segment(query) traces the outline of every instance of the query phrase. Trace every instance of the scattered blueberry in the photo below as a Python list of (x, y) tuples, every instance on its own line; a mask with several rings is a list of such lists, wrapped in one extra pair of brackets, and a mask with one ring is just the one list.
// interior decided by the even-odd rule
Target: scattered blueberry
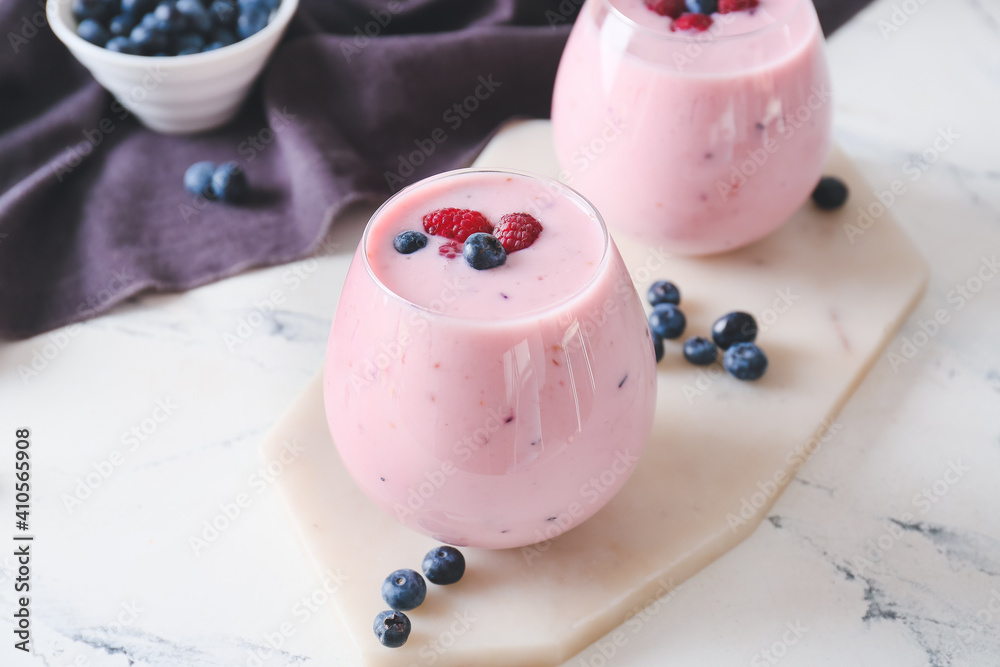
[(664, 343), (662, 338), (654, 333), (651, 333), (653, 342), (656, 361), (658, 363), (662, 360), (665, 351), (664, 348)]
[(667, 303), (677, 305), (679, 305), (681, 298), (679, 289), (672, 283), (668, 281), (657, 281), (649, 288), (647, 296), (650, 305), (654, 306)]
[(214, 199), (215, 195), (212, 186), (213, 175), (215, 171), (216, 167), (214, 163), (206, 161), (202, 161), (191, 165), (186, 171), (184, 177), (184, 185), (187, 190), (193, 194), (205, 196), (207, 198)]
[(711, 14), (718, 11), (718, 0), (686, 0), (686, 6), (689, 13), (704, 14)]
[(85, 19), (78, 25), (77, 34), (85, 40), (91, 43), (102, 47), (111, 39), (111, 35), (107, 29), (96, 20), (92, 19)]
[(755, 341), (758, 331), (757, 323), (751, 314), (743, 312), (731, 312), (718, 319), (714, 324), (712, 330), (712, 337), (714, 341), (721, 349), (725, 350), (737, 343), (750, 343)]
[(109, 31), (112, 36), (118, 36), (127, 37), (136, 24), (135, 18), (128, 14), (120, 14), (111, 19), (109, 26)]
[(466, 566), (464, 556), (456, 548), (449, 546), (443, 546), (431, 550), (426, 555), (422, 564), (422, 570), (428, 581), (438, 585), (450, 585), (458, 582), (464, 574)]
[(268, 9), (260, 5), (247, 5), (242, 7), (237, 22), (237, 33), (243, 39), (248, 38), (260, 31), (268, 25), (270, 13)]
[(768, 366), (768, 360), (764, 353), (754, 343), (744, 342), (735, 344), (726, 351), (723, 361), (723, 365), (728, 372), (739, 380), (750, 381), (756, 380), (763, 376)]
[(226, 162), (217, 167), (212, 177), (212, 190), (217, 198), (228, 203), (239, 203), (245, 201), (249, 193), (249, 185), (245, 174), (236, 162)]
[(649, 323), (652, 333), (664, 339), (675, 339), (680, 337), (683, 333), (686, 327), (686, 318), (682, 311), (675, 305), (667, 303), (656, 306), (649, 318)]
[(411, 622), (403, 612), (388, 610), (377, 614), (373, 624), (373, 629), (377, 638), (382, 645), (389, 648), (397, 648), (403, 646), (407, 640), (411, 630)]
[(427, 246), (428, 239), (426, 235), (420, 232), (414, 231), (403, 231), (394, 238), (393, 245), (396, 251), (402, 254), (410, 254)]
[(127, 37), (119, 36), (109, 40), (104, 46), (109, 51), (135, 55), (139, 55), (139, 50)]
[(836, 177), (823, 177), (819, 182), (812, 195), (812, 199), (816, 206), (823, 210), (834, 210), (843, 206), (846, 202), (848, 198), (848, 189), (845, 183)]
[(387, 576), (382, 585), (382, 596), (387, 605), (398, 611), (407, 611), (415, 608), (422, 604), (426, 595), (426, 583), (420, 574), (410, 569), (400, 569)]
[(479, 270), (487, 270), (503, 265), (506, 261), (506, 253), (500, 241), (492, 235), (482, 232), (478, 232), (469, 236), (464, 243), (463, 250), (463, 255), (467, 263), (473, 268)]
[(703, 337), (691, 337), (684, 343), (683, 353), (686, 360), (693, 364), (701, 366), (712, 364), (718, 358), (718, 348), (713, 342)]

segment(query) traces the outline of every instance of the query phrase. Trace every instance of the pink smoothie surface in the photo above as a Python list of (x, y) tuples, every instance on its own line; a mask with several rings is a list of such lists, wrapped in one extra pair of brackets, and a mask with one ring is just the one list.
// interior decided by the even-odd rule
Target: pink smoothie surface
[[(516, 547), (542, 541), (580, 524), (612, 498), (635, 468), (651, 431), (655, 397), (655, 362), (644, 311), (619, 254), (590, 208), (578, 197), (538, 179), (505, 173), (461, 172), (414, 187), (388, 203), (370, 222), (366, 245), (360, 246), (341, 295), (327, 350), (324, 387), (328, 422), (343, 463), (364, 492), (392, 517), (445, 543), (490, 548)], [(510, 254), (505, 266), (477, 272), (459, 256), (449, 260), (438, 253), (441, 238), (432, 237), (427, 247), (407, 256), (394, 251), (391, 241), (399, 231), (420, 230), (424, 214), (442, 207), (471, 208), (495, 222), (505, 213), (531, 211), (545, 227), (533, 246)]]

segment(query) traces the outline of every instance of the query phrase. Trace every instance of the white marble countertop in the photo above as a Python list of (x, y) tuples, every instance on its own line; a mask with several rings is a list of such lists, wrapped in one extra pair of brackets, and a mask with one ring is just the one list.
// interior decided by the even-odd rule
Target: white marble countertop
[[(642, 616), (641, 631), (627, 632), (624, 646), (599, 642), (566, 665), (878, 665), (922, 666), (1000, 665), (1000, 280), (991, 280), (1000, 270), (1000, 5), (990, 0), (879, 0), (833, 37), (830, 48), (836, 98), (836, 138), (879, 192), (899, 178), (908, 188), (890, 209), (934, 266), (928, 296), (841, 414), (841, 432), (813, 456), (755, 534)], [(14, 426), (31, 427), (34, 469), (32, 596), (33, 656), (14, 650), (11, 624), (15, 604), (13, 542), (0, 549), (0, 665), (67, 665), (351, 665), (320, 587), (314, 582), (257, 458), (257, 444), (320, 367), (338, 285), (361, 230), (361, 213), (340, 224), (328, 244), (331, 256), (251, 273), (179, 296), (147, 297), (87, 324), (0, 348), (0, 431), (4, 440), (0, 507), (10, 508)], [(918, 332), (942, 309), (949, 321), (927, 337)], [(934, 149), (936, 136), (950, 131), (957, 137), (943, 154)], [(206, 523), (229, 513), (226, 530), (206, 533)]]

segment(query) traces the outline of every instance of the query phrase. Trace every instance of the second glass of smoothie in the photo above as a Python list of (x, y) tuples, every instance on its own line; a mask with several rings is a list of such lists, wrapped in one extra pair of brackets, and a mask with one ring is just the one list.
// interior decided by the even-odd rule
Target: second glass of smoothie
[[(372, 217), (346, 279), (329, 339), (324, 378), (325, 407), (331, 432), (343, 463), (362, 490), (390, 515), (406, 525), (446, 543), (489, 548), (517, 547), (549, 539), (585, 521), (616, 494), (635, 468), (651, 432), (656, 392), (655, 356), (645, 315), (629, 274), (597, 211), (583, 197), (554, 181), (517, 172), (462, 170), (427, 179), (396, 194)], [(508, 253), (505, 264), (479, 271), (463, 258), (459, 243), (426, 231), (424, 217), (445, 209), (475, 211), (466, 216), (495, 225), (507, 214), (528, 213), (543, 226), (531, 246)], [(393, 246), (401, 232), (426, 233), (426, 245), (405, 254)]]
[(712, 14), (708, 30), (677, 29), (680, 23), (653, 10), (645, 0), (588, 0), (582, 9), (565, 50), (556, 81), (552, 112), (556, 148), (567, 181), (596, 204), (611, 228), (681, 254), (707, 254), (727, 251), (751, 243), (778, 228), (805, 202), (821, 176), (830, 145), (832, 110), (823, 35), (811, 0), (762, 0), (741, 11)]

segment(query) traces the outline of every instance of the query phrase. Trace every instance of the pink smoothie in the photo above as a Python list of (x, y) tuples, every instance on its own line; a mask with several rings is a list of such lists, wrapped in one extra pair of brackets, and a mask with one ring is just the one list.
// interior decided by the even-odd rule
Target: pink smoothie
[[(617, 493), (633, 470), (650, 434), (655, 400), (655, 360), (643, 309), (619, 254), (593, 209), (573, 192), (558, 184), (522, 174), (466, 170), (435, 177), (401, 192), (376, 213), (357, 252), (342, 293), (330, 337), (325, 368), (325, 402), (330, 428), (343, 462), (359, 486), (388, 513), (406, 525), (450, 544), (497, 548), (521, 546), (548, 539), (586, 520)], [(528, 212), (540, 220), (544, 230), (531, 247), (509, 254), (505, 265), (478, 272), (460, 256), (448, 259), (437, 250), (446, 239), (430, 236), (428, 246), (408, 256), (394, 251), (392, 240), (401, 231), (420, 230), (424, 214), (447, 206), (480, 211), (495, 225), (505, 213)]]
[(552, 111), (554, 137), (565, 180), (594, 202), (611, 228), (684, 254), (702, 254), (726, 251), (753, 242), (779, 227), (805, 202), (818, 181), (829, 150), (832, 109), (822, 35), (811, 0), (762, 0), (755, 10), (713, 15), (714, 23), (709, 32), (671, 31), (671, 20), (647, 9), (643, 0), (588, 0), (571, 34), (558, 73)]

